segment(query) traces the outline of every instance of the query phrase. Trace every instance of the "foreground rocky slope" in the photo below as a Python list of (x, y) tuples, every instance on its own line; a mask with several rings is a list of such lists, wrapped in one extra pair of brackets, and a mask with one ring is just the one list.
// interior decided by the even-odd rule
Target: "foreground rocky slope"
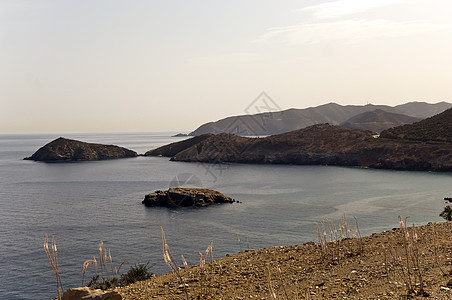
[(220, 134), (212, 136), (183, 150), (172, 157), (173, 161), (216, 163), (227, 163), (231, 162), (242, 163), (320, 165), (351, 166), (404, 170), (439, 171), (452, 171), (452, 143), (408, 143), (398, 140), (376, 138), (371, 131), (366, 131), (343, 128), (326, 124), (320, 124), (303, 129), (264, 138), (247, 138), (229, 134)]
[(31, 157), (24, 158), (28, 160), (51, 162), (84, 161), (97, 160), (113, 159), (129, 157), (136, 157), (137, 153), (131, 150), (121, 147), (113, 145), (107, 145), (88, 143), (64, 138), (60, 137), (37, 150)]
[[(124, 299), (187, 299), (185, 288), (189, 299), (275, 299), (270, 296), (272, 290), (278, 299), (407, 299), (407, 282), (411, 282), (416, 288), (420, 289), (419, 281), (414, 279), (413, 274), (407, 278), (403, 236), (402, 231), (398, 229), (362, 238), (348, 239), (326, 244), (326, 248), (312, 242), (302, 246), (279, 247), (241, 252), (209, 263), (203, 268), (196, 266), (178, 270), (184, 282), (174, 273), (163, 275), (122, 288), (116, 289)], [(429, 299), (452, 299), (452, 222), (446, 223), (430, 224), (416, 228), (418, 239), (416, 246), (419, 256), (419, 265), (422, 276), (422, 288)], [(393, 258), (393, 253), (401, 254), (402, 261)], [(166, 237), (171, 247), (171, 237)]]

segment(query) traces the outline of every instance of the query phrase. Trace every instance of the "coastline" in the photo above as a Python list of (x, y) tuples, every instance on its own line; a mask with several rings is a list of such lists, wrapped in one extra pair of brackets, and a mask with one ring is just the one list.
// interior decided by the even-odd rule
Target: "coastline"
[[(365, 237), (348, 239), (326, 244), (331, 252), (322, 251), (321, 245), (311, 242), (299, 246), (277, 247), (254, 250), (248, 250), (207, 263), (205, 267), (194, 266), (178, 270), (184, 282), (173, 272), (156, 276), (151, 279), (125, 287), (116, 289), (124, 299), (187, 299), (187, 293), (190, 299), (263, 299), (269, 299), (272, 291), (277, 298), (286, 299), (332, 299), (337, 298), (358, 299), (396, 299), (407, 295), (406, 279), (402, 275), (403, 265), (398, 265), (393, 258), (394, 253), (404, 254), (403, 235), (399, 228)], [(452, 222), (443, 222), (417, 226), (416, 230), (419, 238), (416, 247), (419, 254), (419, 268), (422, 273), (423, 289), (430, 299), (450, 299), (452, 295)], [(416, 281), (413, 274), (411, 281)], [(215, 254), (215, 244), (213, 248)]]

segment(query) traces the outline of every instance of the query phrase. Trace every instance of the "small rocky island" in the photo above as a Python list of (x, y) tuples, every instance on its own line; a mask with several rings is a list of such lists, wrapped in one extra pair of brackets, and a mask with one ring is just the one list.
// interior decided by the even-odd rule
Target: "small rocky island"
[(145, 199), (141, 202), (147, 206), (180, 207), (188, 207), (192, 206), (197, 207), (203, 207), (219, 203), (233, 203), (237, 201), (219, 192), (210, 189), (192, 188), (183, 188), (179, 187), (177, 188), (170, 188), (166, 191), (162, 190), (158, 190), (145, 196)]
[(25, 160), (29, 160), (49, 162), (60, 162), (83, 161), (104, 160), (131, 157), (136, 157), (137, 153), (131, 150), (121, 147), (113, 145), (108, 145), (88, 143), (61, 137), (38, 149), (31, 157), (24, 158)]

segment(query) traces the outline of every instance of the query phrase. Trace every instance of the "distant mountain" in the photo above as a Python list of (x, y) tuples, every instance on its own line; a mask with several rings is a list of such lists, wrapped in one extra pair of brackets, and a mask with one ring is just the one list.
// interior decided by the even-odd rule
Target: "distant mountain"
[(423, 102), (412, 102), (393, 107), (384, 105), (374, 105), (370, 104), (363, 106), (350, 105), (344, 106), (334, 103), (303, 109), (290, 109), (282, 111), (262, 113), (253, 115), (247, 115), (235, 116), (204, 124), (188, 135), (195, 136), (208, 133), (231, 133), (243, 136), (257, 136), (278, 134), (308, 127), (312, 125), (326, 123), (333, 125), (338, 125), (346, 121), (356, 115), (369, 111), (373, 111), (379, 109), (387, 112), (401, 114), (421, 119), (432, 116), (452, 107), (451, 103), (442, 102), (435, 104), (430, 104)]
[(442, 112), (452, 107), (451, 103), (444, 102), (440, 102), (435, 104), (431, 104), (423, 102), (409, 102), (404, 104), (393, 107), (397, 110), (394, 112), (423, 119), (433, 116)]
[(341, 127), (353, 129), (360, 129), (373, 131), (378, 133), (386, 129), (407, 124), (410, 124), (421, 120), (421, 118), (412, 117), (407, 115), (388, 112), (380, 109), (378, 109), (373, 111), (369, 111), (356, 115), (344, 122), (340, 124)]
[(411, 141), (434, 142), (452, 142), (452, 109), (449, 109), (439, 114), (410, 125), (404, 125), (386, 130), (381, 133), (381, 137), (391, 139)]

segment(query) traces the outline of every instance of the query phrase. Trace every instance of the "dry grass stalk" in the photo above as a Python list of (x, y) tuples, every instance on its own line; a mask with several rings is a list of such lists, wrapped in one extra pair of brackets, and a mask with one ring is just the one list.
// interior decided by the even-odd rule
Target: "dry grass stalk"
[[(206, 259), (209, 255), (211, 264), (213, 261), (213, 252), (212, 248), (213, 244), (213, 241), (211, 241), (205, 252), (205, 255), (200, 252), (198, 252), (200, 256), (200, 267), (202, 271), (201, 274), (201, 297), (207, 297), (212, 293), (209, 293), (208, 289), (205, 284), (206, 275), (204, 271), (204, 268), (206, 263)], [(211, 271), (213, 271), (212, 268)]]
[(57, 249), (54, 237), (52, 234), (51, 244), (52, 252), (50, 252), (49, 247), (48, 239), (48, 235), (49, 234), (45, 233), (45, 239), (43, 247), (53, 270), (54, 270), (56, 278), (57, 286), (57, 299), (61, 299), (61, 293), (63, 290), (60, 273), (59, 271), (58, 260)]
[(272, 283), (271, 276), (271, 271), (269, 266), (267, 266), (268, 276), (268, 286), (270, 299), (279, 299), (279, 295), (280, 291), (277, 290), (282, 290), (283, 296), (284, 294), (284, 299), (288, 299), (287, 300), (291, 299), (298, 300), (298, 291), (295, 289), (293, 297), (290, 297), (286, 287), (285, 281), (282, 275), (282, 271), (280, 267), (276, 265), (277, 274), (276, 272), (277, 280), (282, 283), (278, 287), (280, 288), (275, 288)]
[[(321, 231), (320, 229), (320, 225), (317, 223), (314, 224), (317, 226), (317, 233), (320, 246), (321, 244), (321, 249), (323, 254), (326, 255), (328, 251), (328, 247), (327, 244), (326, 236), (324, 233), (323, 235), (324, 231), (325, 230)], [(323, 225), (323, 220), (322, 223)], [(324, 229), (324, 226), (323, 227)]]
[(160, 227), (161, 231), (163, 248), (163, 257), (165, 262), (172, 270), (177, 272), (178, 268), (172, 255), (169, 247), (166, 241), (166, 239), (164, 231), (162, 227)]
[(101, 272), (101, 274), (103, 269), (106, 274), (106, 278), (109, 279), (109, 276), (107, 264), (107, 252), (104, 247), (103, 242), (102, 240), (99, 244), (99, 256)]
[(128, 263), (127, 259), (126, 261), (125, 259), (119, 266), (117, 269), (115, 266), (115, 274), (118, 275), (122, 266), (126, 263)]
[[(117, 278), (110, 278), (110, 271), (113, 276), (119, 274), (121, 268), (128, 260), (124, 260), (118, 267), (114, 267), (110, 248), (105, 248), (103, 241), (100, 241), (98, 249), (99, 251), (99, 256), (100, 274), (105, 273), (106, 281), (114, 280)], [(90, 264), (93, 264), (95, 271), (95, 276), (98, 277), (98, 262), (95, 256), (93, 256), (93, 259), (87, 260), (83, 263), (82, 272), (82, 284), (83, 286), (85, 274), (87, 269)]]
[(236, 233), (236, 238), (240, 248), (240, 252), (244, 251), (243, 250), (241, 242), (241, 240), (238, 233)]
[(439, 257), (437, 247), (437, 239), (436, 241), (437, 234), (435, 228), (435, 224), (433, 224), (432, 229), (433, 235), (432, 233), (433, 240), (433, 244), (435, 260), (436, 265), (438, 266), (443, 276), (446, 276), (447, 274), (443, 269), (439, 261)]
[(97, 275), (97, 261), (95, 257), (94, 255), (92, 260), (87, 260), (83, 263), (82, 274), (82, 286), (84, 282), (84, 277), (87, 269), (90, 264), (93, 264), (94, 266), (96, 277)]
[(268, 269), (268, 279), (269, 293), (270, 299), (275, 300), (277, 300), (277, 297), (274, 289), (272, 285), (271, 278), (271, 273), (269, 267)]
[(361, 236), (359, 229), (359, 224), (357, 219), (355, 216), (355, 225), (353, 230), (348, 224), (345, 214), (341, 218), (338, 228), (331, 220), (327, 219), (322, 220), (320, 223), (314, 223), (317, 228), (318, 243), (319, 243), (324, 258), (330, 255), (332, 259), (338, 259), (344, 255), (353, 255), (357, 253), (361, 253), (363, 249), (362, 242), (358, 243), (358, 249), (353, 249), (353, 243), (347, 243), (346, 240), (352, 238), (360, 238)]
[(206, 250), (206, 251), (204, 255), (204, 263), (207, 256), (210, 256), (210, 261), (213, 262), (213, 252), (212, 248), (213, 244), (213, 241), (211, 241), (209, 245)]
[(286, 288), (285, 284), (281, 277), (282, 273), (281, 269), (279, 268), (281, 267), (277, 267), (278, 273), (279, 271), (280, 280), (282, 283), (282, 287), (284, 294), (287, 300), (288, 298), (289, 300), (289, 298)]
[(188, 268), (188, 264), (183, 254), (181, 254), (181, 258), (184, 266), (184, 268)]
[(418, 244), (418, 237), (414, 223), (410, 232), (407, 223), (408, 216), (403, 220), (401, 216), (398, 216), (401, 231), (404, 251), (403, 259), (399, 251), (393, 250), (391, 254), (399, 275), (407, 287), (407, 295), (425, 295), (422, 269)]
[[(110, 266), (112, 271), (114, 270), (112, 258), (110, 249), (107, 249), (108, 255), (108, 260), (110, 264)], [(116, 270), (115, 273), (117, 274)]]
[(163, 227), (160, 227), (162, 239), (163, 249), (163, 257), (165, 262), (176, 274), (183, 285), (185, 294), (187, 300), (189, 299), (187, 288), (187, 286), (184, 279), (183, 278), (180, 274), (176, 263), (173, 257), (169, 247), (166, 241), (165, 233), (164, 232)]

